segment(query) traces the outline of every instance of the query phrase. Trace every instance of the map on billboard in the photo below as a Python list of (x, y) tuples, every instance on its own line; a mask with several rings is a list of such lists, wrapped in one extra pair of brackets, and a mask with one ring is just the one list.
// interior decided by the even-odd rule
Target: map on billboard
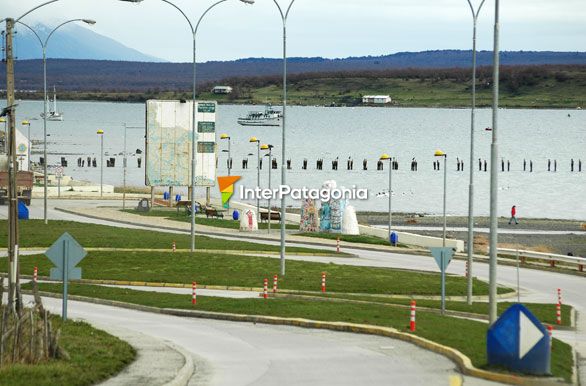
[[(191, 186), (192, 113), (192, 101), (183, 102), (174, 100), (147, 100), (146, 105), (146, 186)], [(216, 111), (216, 102), (197, 102), (197, 127), (196, 134), (197, 138), (196, 155), (196, 186), (215, 186), (216, 174), (216, 135), (215, 131)]]

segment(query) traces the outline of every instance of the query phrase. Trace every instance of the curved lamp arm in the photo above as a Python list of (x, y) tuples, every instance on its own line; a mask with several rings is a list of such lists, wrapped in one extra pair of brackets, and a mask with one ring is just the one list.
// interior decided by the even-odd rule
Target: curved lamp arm
[(35, 35), (39, 42), (42, 48), (44, 47), (43, 41), (42, 40), (36, 31), (31, 27), (25, 23), (20, 21), (18, 21), (16, 22), (24, 26), (30, 30)]
[(484, 4), (486, 0), (482, 0), (477, 10), (475, 10), (473, 4), (472, 6), (471, 0), (467, 0), (471, 10), (473, 18), (476, 20), (480, 12), (480, 11)]
[(46, 5), (59, 1), (60, 0), (50, 0), (35, 7), (31, 9), (16, 19), (15, 22), (17, 22), (24, 17), (36, 10)]
[(188, 23), (192, 33), (193, 34), (195, 35), (195, 30), (191, 21), (187, 15), (185, 14), (183, 10), (173, 3), (167, 0), (160, 0), (170, 5), (180, 12), (186, 20)]

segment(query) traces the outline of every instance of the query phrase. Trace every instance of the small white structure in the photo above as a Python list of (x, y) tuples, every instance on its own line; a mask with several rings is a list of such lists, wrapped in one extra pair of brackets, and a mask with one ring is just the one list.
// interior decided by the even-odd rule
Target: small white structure
[(342, 229), (342, 234), (351, 235), (359, 235), (360, 233), (356, 213), (354, 206), (348, 205), (345, 209), (343, 214)]
[(363, 104), (384, 104), (391, 103), (392, 99), (389, 95), (366, 95), (368, 96), (363, 96), (362, 101)]
[(228, 86), (216, 86), (210, 91), (214, 94), (228, 94), (232, 93), (233, 89), (232, 87)]
[(29, 171), (29, 158), (31, 141), (22, 133), (17, 129), (15, 133), (16, 145), (16, 151), (17, 161), (19, 162), (18, 169), (25, 171)]
[(241, 213), (240, 222), (240, 231), (247, 232), (251, 232), (258, 231), (258, 223), (256, 213), (253, 209), (246, 209)]

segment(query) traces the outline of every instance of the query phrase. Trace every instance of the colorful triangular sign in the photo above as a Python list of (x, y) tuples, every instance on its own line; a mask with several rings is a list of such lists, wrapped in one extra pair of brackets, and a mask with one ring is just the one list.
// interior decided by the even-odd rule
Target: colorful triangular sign
[[(430, 249), (432, 255), (435, 259), (437, 264), (441, 271), (445, 271), (449, 264), (453, 256), (454, 252), (453, 248), (447, 247), (435, 247)], [(443, 261), (443, 267), (442, 264), (442, 259)], [(443, 259), (441, 258), (443, 254)]]

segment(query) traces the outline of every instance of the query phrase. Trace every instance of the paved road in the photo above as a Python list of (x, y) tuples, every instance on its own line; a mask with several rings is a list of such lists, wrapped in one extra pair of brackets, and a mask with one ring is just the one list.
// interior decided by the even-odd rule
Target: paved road
[[(241, 385), (312, 385), (321, 384), (344, 385), (447, 385), (451, 376), (457, 376), (454, 364), (443, 356), (434, 354), (410, 344), (382, 337), (280, 326), (185, 318), (154, 314), (71, 301), (68, 310), (70, 318), (82, 319), (106, 329), (110, 326), (119, 326), (151, 336), (175, 343), (194, 355), (196, 362), (196, 372), (190, 385), (236, 386)], [(45, 305), (54, 312), (60, 312), (60, 299), (45, 298)], [(490, 385), (491, 383), (480, 380), (465, 378), (465, 385)]]
[[(580, 314), (586, 315), (586, 299), (583, 295), (586, 279), (581, 277), (528, 269), (520, 269), (522, 301), (529, 301), (553, 303), (557, 300), (556, 288), (562, 288), (564, 303), (573, 305)], [(329, 261), (341, 264), (415, 269), (429, 271), (437, 271), (437, 267), (431, 257), (387, 253), (352, 249), (351, 252), (357, 254), (358, 258), (345, 258), (298, 256), (289, 256), (290, 259), (317, 261)], [(586, 322), (579, 316), (577, 332), (555, 332), (556, 336), (572, 344), (581, 355), (586, 359)], [(288, 367), (293, 374), (305, 363), (311, 367), (311, 361), (304, 361), (298, 357), (308, 347), (287, 343), (287, 349), (278, 354), (287, 357), (294, 356), (295, 366), (288, 366), (280, 361), (277, 367)], [(507, 266), (498, 266), (498, 283), (504, 285), (516, 287), (516, 268)], [(68, 201), (62, 200), (58, 202), (49, 201), (51, 206), (67, 207), (94, 206), (100, 205), (99, 201)], [(50, 218), (54, 218), (108, 224), (108, 221), (98, 221), (50, 210)], [(488, 280), (488, 266), (484, 263), (475, 263), (473, 274), (483, 280)], [(455, 274), (463, 274), (465, 269), (464, 261), (453, 261), (447, 272)], [(221, 356), (210, 352), (206, 357), (213, 367), (218, 359), (223, 364)], [(255, 369), (250, 372), (255, 372), (264, 366), (267, 374), (273, 371), (265, 367), (266, 362), (253, 362)], [(221, 379), (229, 375), (214, 373), (209, 380), (222, 383)], [(254, 339), (263, 340), (257, 336), (248, 343), (264, 352), (264, 346), (258, 344)], [(586, 362), (582, 359), (580, 377), (586, 379)], [(339, 360), (344, 364), (344, 358), (338, 358), (335, 350), (331, 352), (331, 363)], [(40, 205), (30, 211), (32, 217), (42, 217), (42, 212), (37, 209)], [(264, 384), (265, 378), (255, 376), (253, 384)], [(219, 328), (223, 324), (212, 320), (210, 324), (211, 328)], [(435, 375), (445, 384), (446, 380), (445, 374), (440, 372)], [(292, 335), (310, 335), (314, 333), (302, 330)], [(182, 323), (189, 322), (176, 320), (177, 328), (184, 328)], [(360, 380), (361, 385), (371, 378), (367, 377)], [(365, 341), (366, 337), (358, 336), (358, 342)], [(325, 372), (326, 363), (318, 361)], [(311, 374), (316, 369), (307, 368), (307, 374)], [(246, 324), (239, 324), (239, 328), (247, 329)], [(241, 365), (237, 360), (233, 365), (237, 368)], [(328, 350), (328, 347), (320, 347), (316, 350)], [(190, 339), (189, 333), (185, 333), (185, 339)], [(290, 384), (306, 383), (293, 381)], [(399, 347), (394, 340), (392, 346)], [(111, 223), (110, 225), (122, 226), (123, 225)], [(157, 333), (156, 327), (151, 333)], [(418, 362), (419, 358), (412, 361)], [(237, 235), (229, 238), (237, 238)], [(324, 378), (320, 378), (323, 384)]]

